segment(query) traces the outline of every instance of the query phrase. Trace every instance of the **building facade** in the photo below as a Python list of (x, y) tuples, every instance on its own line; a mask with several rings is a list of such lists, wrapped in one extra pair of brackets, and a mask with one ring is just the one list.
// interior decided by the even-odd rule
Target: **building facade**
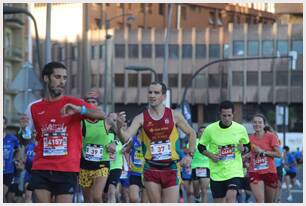
[[(217, 120), (217, 105), (221, 100), (229, 99), (235, 103), (236, 117), (237, 122), (250, 121), (250, 117), (256, 112), (260, 111), (266, 115), (271, 125), (275, 125), (275, 105), (284, 104), (289, 106), (290, 122), (288, 129), (294, 131), (302, 131), (302, 98), (303, 90), (302, 83), (303, 53), (302, 44), (303, 40), (302, 23), (278, 21), (279, 14), (275, 13), (274, 4), (266, 4), (240, 3), (238, 4), (173, 4), (171, 25), (168, 31), (168, 85), (171, 89), (171, 99), (172, 107), (176, 108), (181, 102), (183, 93), (193, 73), (208, 63), (221, 59), (234, 58), (276, 56), (286, 56), (291, 51), (298, 51), (297, 67), (292, 69), (286, 58), (282, 59), (249, 60), (214, 64), (208, 67), (200, 73), (192, 83), (192, 87), (187, 92), (186, 99), (191, 105), (191, 109), (193, 121), (199, 124), (207, 123)], [(100, 3), (96, 4), (52, 4), (52, 25), (51, 30), (52, 46), (52, 59), (63, 62), (68, 66), (70, 75), (68, 79), (67, 94), (83, 97), (89, 88), (99, 88), (103, 98), (106, 84), (108, 89), (107, 102), (114, 111), (126, 110), (129, 119), (146, 107), (146, 99), (147, 87), (154, 78), (153, 74), (145, 72), (126, 71), (127, 66), (149, 67), (156, 71), (158, 79), (162, 80), (164, 63), (165, 47), (164, 42), (169, 9), (167, 4), (137, 3), (115, 4)], [(34, 4), (33, 15), (41, 21), (45, 16), (46, 4)], [(45, 23), (40, 21), (40, 36), (44, 36)], [(111, 38), (107, 40), (107, 48), (105, 46), (106, 29)], [(64, 14), (75, 18), (66, 20)], [(62, 29), (55, 30), (59, 24)], [(62, 28), (71, 28), (73, 32), (68, 29)]]

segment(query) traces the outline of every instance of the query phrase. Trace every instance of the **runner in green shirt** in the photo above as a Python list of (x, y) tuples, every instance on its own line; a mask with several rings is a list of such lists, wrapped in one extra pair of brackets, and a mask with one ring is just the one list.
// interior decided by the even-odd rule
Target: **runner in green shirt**
[[(115, 144), (111, 142), (113, 141), (113, 137), (109, 131), (113, 126), (114, 128), (117, 116), (115, 113), (110, 113), (105, 120), (93, 120), (87, 119), (82, 121), (82, 152), (80, 166), (79, 183), (83, 190), (84, 198), (84, 202), (102, 202), (102, 193), (106, 183), (109, 172), (109, 158), (110, 152), (115, 152)], [(92, 89), (85, 98), (85, 101), (93, 105), (97, 106), (99, 101), (99, 96), (97, 92)]]
[(241, 178), (244, 178), (241, 153), (250, 152), (250, 147), (248, 135), (245, 127), (233, 121), (234, 104), (228, 100), (220, 103), (219, 111), (221, 120), (213, 123), (208, 126), (203, 133), (199, 142), (198, 148), (200, 152), (210, 158), (209, 162), (210, 174), (211, 179), (210, 184), (213, 198), (215, 202), (220, 203), (230, 202), (234, 203), (236, 200), (237, 191), (241, 188)]
[[(194, 191), (195, 203), (200, 202), (207, 203), (208, 201), (208, 189), (210, 181), (209, 161), (208, 157), (200, 153), (198, 149), (195, 149), (194, 157), (193, 157), (191, 165), (192, 171), (192, 179)], [(205, 126), (200, 126), (197, 133), (196, 148), (197, 148), (198, 144), (199, 144), (199, 140), (203, 132), (204, 132)]]

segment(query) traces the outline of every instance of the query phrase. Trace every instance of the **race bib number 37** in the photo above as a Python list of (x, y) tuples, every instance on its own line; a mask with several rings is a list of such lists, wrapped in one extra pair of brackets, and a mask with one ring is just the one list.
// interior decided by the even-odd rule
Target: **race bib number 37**
[(169, 141), (165, 141), (167, 142), (152, 142), (151, 144), (151, 148), (152, 160), (166, 160), (171, 158), (171, 146)]

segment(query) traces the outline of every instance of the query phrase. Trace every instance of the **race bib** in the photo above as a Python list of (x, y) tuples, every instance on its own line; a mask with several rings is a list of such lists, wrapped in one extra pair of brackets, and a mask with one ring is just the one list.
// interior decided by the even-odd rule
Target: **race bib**
[(207, 177), (207, 168), (196, 168), (196, 177)]
[(259, 156), (259, 155), (255, 158), (254, 163), (254, 169), (255, 171), (267, 169), (269, 168), (268, 161), (267, 157), (265, 156)]
[(185, 171), (187, 175), (192, 175), (192, 169), (189, 167), (185, 167)]
[(133, 160), (133, 164), (137, 166), (141, 166), (143, 162), (143, 155), (141, 151), (135, 151)]
[(68, 154), (67, 147), (67, 136), (66, 132), (56, 132), (52, 133), (45, 133), (43, 137), (43, 156), (55, 156), (66, 155)]
[(151, 148), (152, 160), (166, 160), (171, 158), (171, 146), (169, 140), (165, 141), (167, 142), (152, 142), (151, 144)]
[(88, 144), (87, 146), (86, 144), (85, 160), (98, 162), (102, 160), (103, 154), (103, 147), (102, 145)]
[(220, 160), (224, 161), (231, 160), (235, 159), (235, 146), (233, 145), (227, 145), (225, 146), (220, 146), (219, 148)]

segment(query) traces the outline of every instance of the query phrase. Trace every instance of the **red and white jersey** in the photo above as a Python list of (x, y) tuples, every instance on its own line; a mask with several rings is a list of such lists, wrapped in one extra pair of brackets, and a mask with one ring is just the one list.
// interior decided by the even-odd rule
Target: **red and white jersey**
[(30, 104), (28, 110), (28, 115), (36, 132), (36, 136), (37, 144), (34, 150), (35, 156), (33, 161), (32, 170), (46, 170), (72, 172), (79, 172), (80, 168), (80, 162), (82, 141), (81, 122), (84, 116), (77, 114), (65, 117), (64, 117), (59, 113), (65, 104), (70, 103), (80, 106), (84, 105), (87, 108), (93, 108), (93, 106), (80, 99), (74, 97), (64, 96), (60, 99), (52, 102), (45, 99), (39, 100)]

